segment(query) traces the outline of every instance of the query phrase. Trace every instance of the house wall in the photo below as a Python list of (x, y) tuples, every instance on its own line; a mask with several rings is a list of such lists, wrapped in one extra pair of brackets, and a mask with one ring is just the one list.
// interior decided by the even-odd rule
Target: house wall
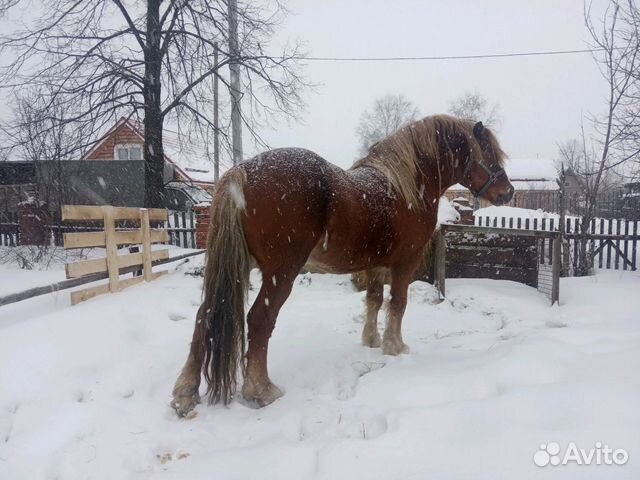
[(47, 202), (51, 210), (58, 211), (61, 204), (107, 205), (139, 207), (143, 206), (144, 200), (144, 161), (119, 161), (115, 162), (99, 161), (36, 162), (36, 174), (40, 199)]
[(92, 152), (87, 156), (87, 160), (114, 160), (114, 149), (117, 144), (128, 144), (143, 145), (143, 141), (127, 124), (123, 124), (118, 127)]
[(35, 194), (35, 169), (32, 162), (10, 162), (0, 162), (0, 212), (16, 212), (18, 203), (26, 200)]

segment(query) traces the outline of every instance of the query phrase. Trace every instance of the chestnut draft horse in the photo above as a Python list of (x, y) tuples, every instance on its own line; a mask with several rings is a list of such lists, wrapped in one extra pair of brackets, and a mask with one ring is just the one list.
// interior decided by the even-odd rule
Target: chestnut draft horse
[[(480, 123), (440, 115), (428, 117), (410, 124), (371, 147), (368, 154), (345, 171), (304, 149), (286, 148), (268, 151), (229, 170), (218, 183), (213, 200), (203, 287), (204, 301), (198, 312), (189, 355), (173, 391), (173, 406), (180, 416), (187, 415), (199, 400), (198, 389), (203, 372), (210, 402), (230, 402), (236, 391), (238, 366), (242, 368), (244, 379), (242, 394), (247, 401), (265, 407), (283, 394), (269, 379), (267, 367), (268, 344), (280, 309), (290, 294), (295, 278), (305, 265), (312, 271), (327, 273), (367, 272), (366, 317), (361, 342), (368, 347), (382, 347), (383, 354), (396, 355), (409, 351), (401, 336), (401, 323), (407, 300), (407, 290), (421, 261), (424, 249), (436, 226), (439, 199), (448, 187), (459, 182), (478, 196), (500, 205), (510, 201), (514, 190), (504, 170), (504, 154), (493, 134)], [(245, 361), (245, 307), (250, 269), (255, 265), (262, 271), (262, 286), (248, 314), (248, 348)], [(382, 273), (389, 271), (391, 279), (391, 293), (386, 328), (381, 340), (377, 325), (377, 314), (383, 302)]]

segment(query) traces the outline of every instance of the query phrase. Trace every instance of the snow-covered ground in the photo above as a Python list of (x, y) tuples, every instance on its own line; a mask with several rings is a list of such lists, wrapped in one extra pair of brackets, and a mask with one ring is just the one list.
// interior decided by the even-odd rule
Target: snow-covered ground
[[(493, 479), (573, 478), (640, 479), (640, 375), (640, 274), (605, 272), (595, 277), (562, 280), (560, 307), (548, 307), (548, 299), (533, 289), (513, 282), (484, 280), (448, 280), (448, 298), (438, 305), (433, 287), (417, 281), (411, 288), (410, 301), (404, 323), (404, 339), (412, 348), (411, 354), (391, 358), (359, 345), (364, 293), (353, 292), (347, 276), (300, 275), (290, 299), (283, 308), (270, 346), (271, 377), (287, 394), (265, 409), (254, 410), (237, 400), (228, 407), (200, 405), (193, 420), (178, 419), (168, 405), (173, 383), (184, 361), (199, 300), (201, 279), (184, 274), (202, 260), (191, 260), (156, 281), (70, 307), (67, 291), (0, 308), (0, 480), (146, 479)], [(598, 442), (628, 451), (629, 459), (625, 466), (534, 466), (533, 457), (542, 443), (591, 449)], [(0, 267), (0, 285), (12, 282), (16, 271)]]

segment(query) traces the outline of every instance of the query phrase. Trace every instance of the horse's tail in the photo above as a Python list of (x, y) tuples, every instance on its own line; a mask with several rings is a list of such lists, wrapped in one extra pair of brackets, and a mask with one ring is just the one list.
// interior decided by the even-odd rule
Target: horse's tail
[(207, 333), (204, 337), (204, 353), (203, 371), (210, 403), (222, 402), (226, 404), (230, 402), (236, 391), (238, 365), (244, 370), (245, 322), (244, 310), (249, 283), (250, 255), (245, 237), (242, 221), (245, 209), (244, 188), (246, 181), (246, 173), (242, 168), (236, 167), (228, 172), (219, 182), (213, 198), (208, 236), (207, 255), (203, 286), (204, 299), (203, 303), (204, 319)]

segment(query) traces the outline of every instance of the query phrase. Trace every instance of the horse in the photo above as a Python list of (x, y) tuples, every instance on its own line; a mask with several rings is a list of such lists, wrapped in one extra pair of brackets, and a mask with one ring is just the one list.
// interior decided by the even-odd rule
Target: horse
[[(265, 406), (282, 396), (282, 392), (269, 378), (267, 364), (268, 345), (279, 311), (289, 296), (296, 277), (304, 267), (317, 272), (342, 274), (367, 271), (366, 312), (361, 344), (371, 348), (381, 347), (384, 355), (398, 355), (409, 351), (401, 333), (401, 324), (407, 301), (408, 288), (436, 226), (439, 199), (450, 186), (460, 182), (475, 195), (498, 205), (506, 204), (512, 197), (514, 190), (504, 169), (505, 155), (493, 133), (481, 123), (436, 114), (411, 123), (371, 147), (367, 155), (345, 171), (308, 150), (297, 148), (281, 148), (265, 152), (230, 169), (220, 180), (215, 188), (212, 202), (203, 287), (203, 302), (198, 311), (188, 358), (174, 386), (172, 405), (179, 416), (187, 416), (200, 400), (199, 389), (202, 373), (206, 382), (209, 403), (230, 403), (236, 394), (240, 367), (244, 378), (241, 394), (250, 405)], [(262, 286), (247, 315), (248, 345), (245, 358), (245, 310), (250, 270), (254, 265), (262, 272)], [(387, 271), (391, 276), (390, 296), (386, 327), (381, 338), (377, 325), (378, 312), (383, 302), (383, 275)]]

